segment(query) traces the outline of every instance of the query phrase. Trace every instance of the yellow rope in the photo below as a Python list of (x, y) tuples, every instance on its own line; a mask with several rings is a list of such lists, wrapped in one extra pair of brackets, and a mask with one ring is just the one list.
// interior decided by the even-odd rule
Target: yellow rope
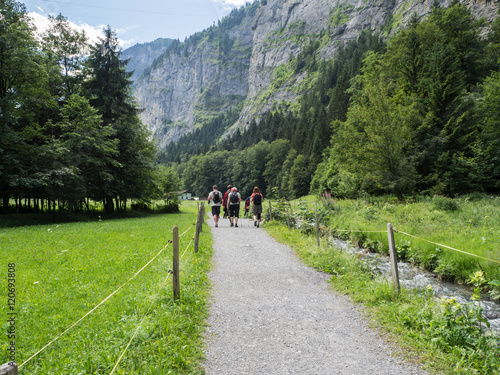
[[(394, 232), (399, 233), (418, 239), (437, 245), (451, 250), (459, 252), (464, 254), (482, 259), (500, 264), (500, 261), (499, 261), (484, 257), (474, 254), (466, 252), (462, 250), (458, 249), (445, 245), (441, 244), (422, 238), (394, 229)], [(387, 233), (387, 231), (375, 231), (353, 230), (348, 230), (336, 229), (334, 228), (335, 231), (344, 232), (351, 232), (374, 233)]]
[[(121, 361), (126, 352), (130, 346), (133, 340), (137, 334), (142, 324), (146, 317), (149, 313), (153, 305), (156, 301), (163, 286), (167, 283), (170, 276), (170, 274), (168, 274), (164, 281), (161, 285), (155, 297), (149, 307), (147, 311), (141, 320), (134, 333), (127, 345), (118, 359), (115, 365), (110, 373), (110, 375), (112, 375), (117, 367)], [(182, 259), (184, 256), (189, 247), (193, 241), (193, 239), (191, 239), (191, 240), (184, 251), (180, 258)], [(185, 233), (188, 231), (184, 232)]]
[(354, 232), (371, 233), (387, 233), (387, 231), (373, 231), (357, 230), (346, 230), (338, 229), (334, 228), (335, 231), (348, 232)]
[(159, 289), (155, 297), (149, 307), (147, 311), (141, 320), (134, 333), (127, 345), (118, 359), (115, 365), (110, 373), (110, 375), (112, 375), (122, 359), (126, 352), (130, 346), (133, 340), (137, 334), (142, 324), (149, 313), (153, 305), (156, 301), (159, 295), (161, 290), (163, 287), (167, 282), (171, 274), (167, 274), (167, 276), (162, 284), (161, 284)]
[(441, 244), (425, 239), (397, 230), (393, 230), (398, 233), (399, 233), (418, 239), (437, 245), (448, 249), (462, 253), (471, 256), (479, 258), (500, 264), (500, 261), (495, 260), (484, 257), (466, 252), (465, 251), (450, 247), (446, 245)]
[[(138, 271), (127, 281), (107, 297), (77, 321), (55, 338), (47, 344), (25, 361), (21, 364), (17, 367), (20, 368), (23, 366), (56, 341), (84, 319), (104, 303), (125, 286), (136, 277), (140, 273), (155, 259), (167, 248), (171, 241), (169, 241), (155, 256)], [(184, 232), (178, 237), (182, 237), (186, 233), (194, 227), (190, 227)]]

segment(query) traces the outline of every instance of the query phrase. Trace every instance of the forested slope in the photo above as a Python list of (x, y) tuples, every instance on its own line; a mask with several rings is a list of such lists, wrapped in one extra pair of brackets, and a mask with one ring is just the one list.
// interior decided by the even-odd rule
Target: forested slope
[(222, 117), (207, 125), (220, 129), (205, 133), (201, 131), (185, 136), (165, 149), (160, 160), (174, 164), (183, 177), (186, 187), (197, 194), (206, 194), (212, 183), (235, 183), (247, 194), (253, 185), (259, 185), (268, 196), (275, 189), (285, 196), (292, 198), (314, 191), (328, 190), (338, 196), (353, 197), (363, 194), (394, 194), (400, 196), (425, 193), (454, 195), (474, 191), (499, 192), (499, 171), (497, 165), (500, 135), (497, 124), (498, 105), (496, 101), (498, 83), (499, 21), (488, 24), (473, 17), (469, 8), (457, 2), (446, 8), (434, 7), (428, 17), (420, 20), (415, 16), (406, 27), (389, 39), (367, 29), (354, 40), (340, 48), (334, 59), (322, 60), (318, 41), (312, 39), (300, 53), (278, 69), (270, 86), (280, 87), (288, 80), (301, 75), (305, 93), (292, 102), (276, 102), (264, 117), (254, 119), (248, 128), (235, 131), (219, 140), (220, 131), (231, 126), (232, 116)]

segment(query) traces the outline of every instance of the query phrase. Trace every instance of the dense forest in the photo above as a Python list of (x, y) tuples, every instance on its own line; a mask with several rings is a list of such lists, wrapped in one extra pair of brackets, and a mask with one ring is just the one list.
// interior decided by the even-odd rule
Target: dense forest
[(27, 211), (84, 210), (90, 208), (90, 202), (100, 202), (107, 212), (125, 208), (129, 199), (144, 201), (165, 197), (166, 193), (178, 190), (179, 180), (170, 168), (155, 165), (156, 151), (148, 131), (142, 123), (130, 89), (132, 72), (126, 71), (127, 61), (120, 58), (122, 53), (115, 34), (109, 26), (104, 31), (104, 37), (94, 45), (89, 45), (84, 34), (71, 29), (68, 20), (61, 15), (51, 18), (51, 28), (39, 39), (23, 4), (12, 0), (0, 0), (0, 142), (0, 211), (8, 211), (14, 201), (17, 212)]
[(357, 39), (342, 47), (332, 61), (320, 61), (317, 51), (319, 43), (312, 37), (300, 53), (275, 71), (275, 81), (306, 71), (310, 85), (297, 104), (281, 103), (265, 116), (252, 122), (249, 128), (220, 139), (220, 134), (235, 122), (232, 115), (220, 116), (199, 130), (185, 136), (175, 144), (170, 144), (160, 155), (160, 161), (173, 166), (182, 177), (186, 188), (197, 194), (206, 195), (213, 183), (237, 185), (245, 196), (256, 184), (268, 195), (276, 193), (289, 198), (298, 197), (311, 192), (328, 191), (338, 197), (356, 197), (362, 195), (393, 194), (400, 197), (418, 194), (441, 194), (451, 196), (475, 191), (498, 193), (500, 186), (500, 131), (498, 116), (500, 109), (500, 77), (498, 61), (500, 54), (500, 20), (488, 25), (482, 20), (475, 20), (466, 6), (454, 1), (448, 8), (434, 6), (429, 16), (421, 21), (414, 17), (408, 25), (389, 40), (369, 31), (363, 31)]

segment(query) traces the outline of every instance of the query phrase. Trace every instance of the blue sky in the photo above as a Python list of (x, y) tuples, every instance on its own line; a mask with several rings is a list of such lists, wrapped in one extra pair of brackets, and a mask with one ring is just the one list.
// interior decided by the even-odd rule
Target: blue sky
[(17, 0), (25, 4), (38, 29), (42, 31), (47, 24), (47, 16), (61, 14), (66, 17), (75, 27), (85, 31), (91, 40), (95, 40), (105, 26), (110, 25), (112, 29), (116, 31), (123, 47), (126, 48), (138, 43), (150, 42), (158, 38), (170, 38), (182, 40), (198, 31), (202, 31), (228, 14), (233, 8), (243, 6), (248, 0), (122, 0)]

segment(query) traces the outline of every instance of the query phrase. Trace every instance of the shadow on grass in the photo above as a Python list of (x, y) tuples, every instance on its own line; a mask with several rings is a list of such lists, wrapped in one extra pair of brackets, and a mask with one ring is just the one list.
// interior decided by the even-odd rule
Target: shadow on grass
[(41, 213), (14, 213), (0, 214), (0, 228), (7, 228), (23, 226), (45, 225), (49, 225), (61, 223), (84, 222), (92, 222), (102, 220), (117, 220), (148, 217), (156, 215), (169, 214), (178, 214), (186, 212), (177, 207), (177, 210), (159, 208), (155, 209), (150, 209), (119, 211), (109, 214), (102, 211), (88, 211), (75, 213), (71, 212)]

